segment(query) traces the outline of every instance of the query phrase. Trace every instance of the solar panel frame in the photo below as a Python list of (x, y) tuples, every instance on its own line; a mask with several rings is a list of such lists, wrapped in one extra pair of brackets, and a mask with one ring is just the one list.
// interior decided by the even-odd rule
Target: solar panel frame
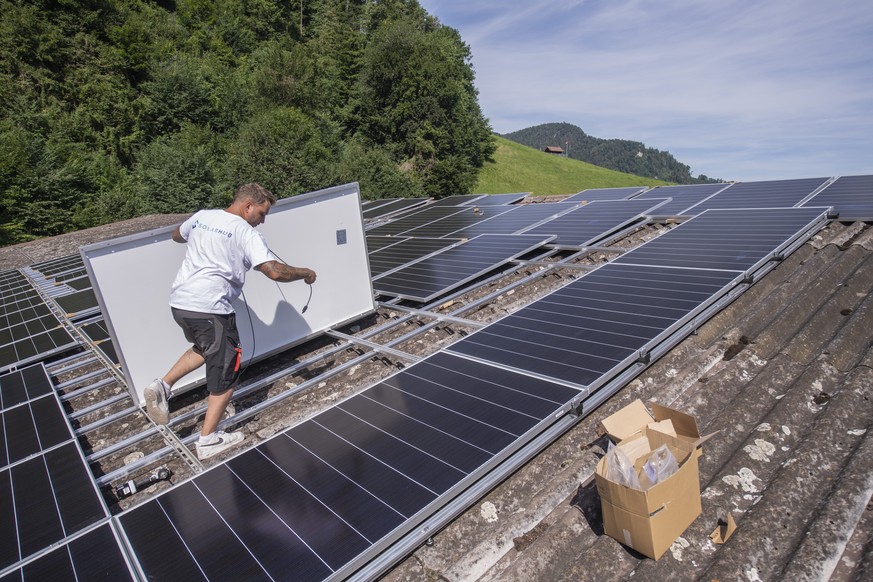
[[(464, 285), (488, 272), (553, 240), (555, 235), (522, 235), (482, 235), (409, 264), (402, 268), (373, 278), (373, 288), (379, 294), (426, 303), (431, 301), (437, 297)], [(477, 254), (478, 262), (467, 260), (464, 255)]]
[(801, 204), (804, 207), (833, 207), (840, 221), (873, 221), (873, 175), (856, 175), (852, 176), (840, 176)]

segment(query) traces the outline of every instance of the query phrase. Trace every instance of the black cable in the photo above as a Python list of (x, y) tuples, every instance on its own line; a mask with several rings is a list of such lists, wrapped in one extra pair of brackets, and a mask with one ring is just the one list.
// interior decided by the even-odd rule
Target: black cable
[[(247, 312), (249, 321), (252, 338), (252, 348), (250, 357), (248, 363), (243, 366), (238, 376), (237, 383), (240, 381), (245, 371), (252, 363), (256, 349), (256, 337), (253, 323), (253, 319), (244, 290), (245, 289), (241, 289), (242, 300)], [(309, 285), (309, 296), (306, 303), (300, 312), (304, 314), (307, 310), (312, 297), (312, 285)], [(281, 286), (276, 282), (277, 287), (286, 303), (290, 303), (287, 299)], [(271, 253), (279, 259), (283, 263), (290, 266), (287, 262), (270, 249)]]
[(250, 357), (248, 363), (241, 369), (237, 379), (237, 384), (239, 383), (245, 370), (251, 365), (256, 349), (256, 339), (252, 315), (243, 289), (241, 289), (242, 297), (248, 316), (252, 338), (252, 348)]
[[(309, 295), (307, 300), (305, 304), (301, 310), (301, 313), (306, 313), (310, 303), (312, 297), (313, 291), (313, 285), (309, 284)], [(276, 253), (272, 249), (268, 249), (271, 254), (272, 254), (283, 263), (288, 266), (292, 266), (288, 262), (283, 259)], [(289, 303), (282, 290), (278, 282), (276, 282), (277, 287), (279, 288), (280, 292), (287, 303)]]

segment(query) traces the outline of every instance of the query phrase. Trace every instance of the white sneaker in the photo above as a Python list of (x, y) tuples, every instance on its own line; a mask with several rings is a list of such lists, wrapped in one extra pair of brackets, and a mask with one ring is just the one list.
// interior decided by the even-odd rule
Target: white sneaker
[(197, 441), (196, 448), (197, 455), (200, 460), (203, 460), (230, 448), (243, 441), (245, 437), (242, 432), (236, 432), (226, 433), (222, 431), (218, 431), (213, 433), (216, 437), (212, 444), (202, 444)]
[(159, 424), (165, 425), (169, 423), (168, 399), (165, 390), (163, 381), (160, 379), (155, 379), (149, 386), (144, 389), (143, 395), (146, 406), (146, 412), (153, 421)]

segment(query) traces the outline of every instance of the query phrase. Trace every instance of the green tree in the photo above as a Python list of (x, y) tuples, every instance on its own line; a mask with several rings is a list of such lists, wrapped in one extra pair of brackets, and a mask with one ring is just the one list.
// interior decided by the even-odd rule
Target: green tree
[(405, 197), (417, 197), (425, 195), (421, 185), (409, 172), (403, 172), (384, 149), (367, 145), (359, 138), (353, 138), (342, 146), (336, 170), (336, 183), (358, 182), (362, 199), (371, 199)]
[(281, 107), (255, 114), (244, 126), (228, 148), (227, 175), (233, 185), (254, 181), (261, 183), (281, 197), (312, 191), (331, 185), (334, 172), (333, 161), (338, 142), (335, 128), (325, 123), (318, 123), (295, 108)]
[(490, 137), (490, 129), (478, 105), (469, 49), (454, 30), (446, 27), (425, 31), (420, 23), (407, 18), (385, 24), (364, 53), (357, 104), (349, 123), (368, 140), (388, 148), (395, 160), (411, 170), (423, 185), (427, 194), (438, 197), (467, 192), (474, 183), (478, 169), (488, 160), (496, 147)]
[(135, 172), (137, 203), (141, 213), (182, 213), (217, 205), (222, 201), (221, 195), (225, 186), (221, 161), (224, 156), (223, 140), (207, 128), (186, 123), (178, 133), (158, 138), (140, 152)]

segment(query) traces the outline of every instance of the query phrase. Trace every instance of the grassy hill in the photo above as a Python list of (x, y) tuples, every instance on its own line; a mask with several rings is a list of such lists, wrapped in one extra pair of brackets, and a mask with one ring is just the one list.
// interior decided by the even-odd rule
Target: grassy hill
[(648, 186), (665, 185), (670, 183), (650, 178), (646, 178), (607, 169), (584, 162), (546, 153), (517, 143), (499, 136), (494, 136), (498, 147), (493, 157), (495, 162), (486, 164), (480, 173), (478, 181), (473, 193), (488, 193), (531, 192), (535, 195), (554, 195), (575, 193), (585, 189), (644, 185)]

